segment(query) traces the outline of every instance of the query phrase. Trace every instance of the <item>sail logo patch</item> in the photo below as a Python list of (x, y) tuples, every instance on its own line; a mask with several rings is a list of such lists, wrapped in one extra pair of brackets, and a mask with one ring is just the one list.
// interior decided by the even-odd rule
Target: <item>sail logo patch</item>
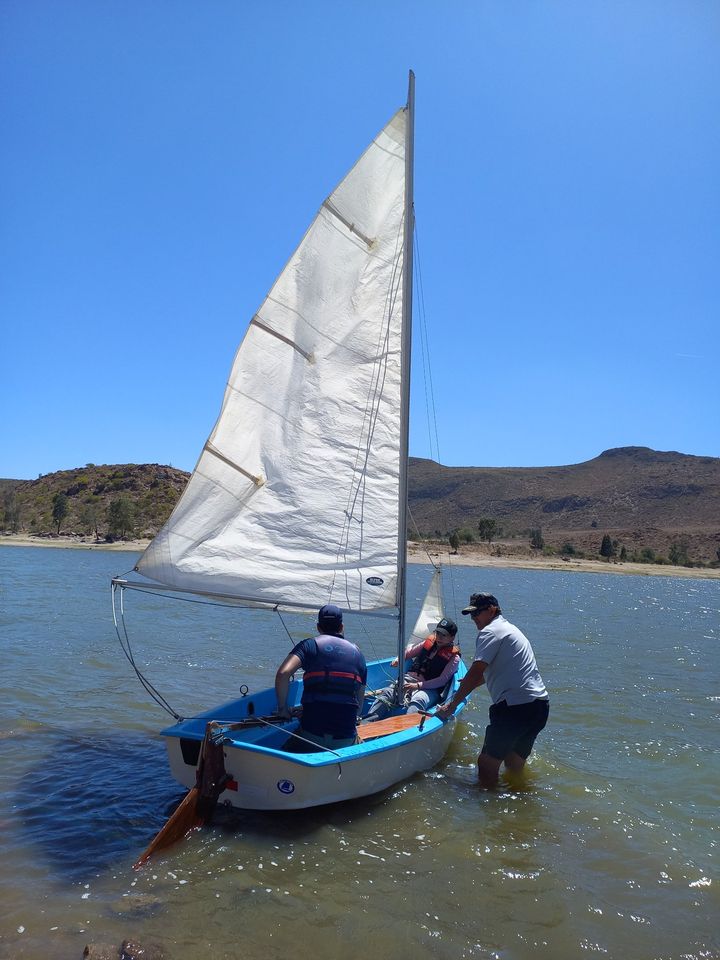
[(284, 778), (283, 780), (278, 781), (277, 785), (277, 789), (282, 793), (288, 795), (292, 794), (295, 790), (295, 786), (293, 782)]
[(381, 586), (384, 584), (384, 580), (381, 577), (371, 576), (366, 579), (366, 584), (373, 586)]

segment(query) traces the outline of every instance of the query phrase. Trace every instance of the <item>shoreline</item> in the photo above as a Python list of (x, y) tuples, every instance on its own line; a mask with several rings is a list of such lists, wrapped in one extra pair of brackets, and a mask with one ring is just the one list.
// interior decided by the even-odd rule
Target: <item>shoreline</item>
[(412, 542), (408, 548), (408, 563), (437, 563), (448, 566), (462, 566), (538, 570), (603, 574), (674, 577), (679, 578), (720, 580), (720, 568), (675, 566), (668, 564), (650, 564), (577, 558), (514, 556), (496, 556), (471, 547), (462, 548), (455, 554), (437, 544), (428, 543), (427, 550)]
[(117, 541), (110, 543), (103, 540), (97, 541), (93, 538), (87, 537), (66, 537), (62, 536), (38, 537), (16, 534), (0, 535), (0, 546), (78, 549), (91, 549), (109, 551), (142, 552), (150, 544), (150, 540), (142, 539), (123, 541)]
[[(466, 546), (454, 555), (441, 544), (429, 542), (424, 548), (416, 543), (408, 543), (407, 561), (411, 564), (432, 563), (448, 566), (460, 566), (520, 569), (607, 574), (674, 577), (679, 578), (720, 580), (720, 568), (679, 567), (666, 564), (643, 564), (627, 562), (555, 557), (495, 556), (476, 548)], [(0, 546), (80, 549), (131, 552), (141, 553), (151, 541), (142, 539), (109, 543), (88, 538), (66, 537), (36, 537), (21, 535), (0, 535)]]

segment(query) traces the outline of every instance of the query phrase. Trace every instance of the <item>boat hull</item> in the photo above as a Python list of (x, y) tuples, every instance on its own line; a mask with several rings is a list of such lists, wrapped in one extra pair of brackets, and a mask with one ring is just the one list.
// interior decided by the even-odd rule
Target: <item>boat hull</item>
[[(457, 715), (444, 722), (430, 716), (421, 729), (414, 727), (334, 751), (300, 754), (287, 753), (280, 748), (298, 723), (294, 721), (280, 727), (262, 723), (247, 730), (228, 732), (223, 745), (225, 768), (231, 780), (218, 801), (237, 808), (259, 810), (292, 810), (333, 803), (370, 795), (435, 766), (447, 751), (456, 727)], [(207, 719), (226, 720), (270, 713), (274, 705), (274, 692), (268, 689), (255, 696), (226, 704), (196, 720), (186, 721), (164, 730), (172, 776), (187, 788), (194, 786), (197, 755)], [(298, 703), (302, 692), (301, 682), (293, 682), (292, 701)], [(370, 674), (378, 672), (372, 668), (387, 668), (387, 660), (370, 665)], [(453, 684), (454, 689), (465, 670), (462, 666)]]

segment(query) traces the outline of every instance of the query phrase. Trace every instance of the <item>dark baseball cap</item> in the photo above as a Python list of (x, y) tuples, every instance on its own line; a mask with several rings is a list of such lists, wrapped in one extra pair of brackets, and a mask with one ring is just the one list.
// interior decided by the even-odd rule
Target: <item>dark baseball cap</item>
[(457, 634), (458, 630), (457, 624), (452, 620), (448, 618), (443, 618), (436, 624), (435, 632), (453, 637)]
[(338, 628), (342, 626), (343, 622), (343, 617), (342, 610), (338, 607), (332, 604), (328, 604), (320, 608), (318, 612), (318, 623), (324, 627), (329, 627)]
[(499, 607), (499, 603), (497, 599), (494, 595), (487, 593), (478, 593), (471, 595), (469, 605), (460, 612), (465, 615), (484, 610), (491, 606)]

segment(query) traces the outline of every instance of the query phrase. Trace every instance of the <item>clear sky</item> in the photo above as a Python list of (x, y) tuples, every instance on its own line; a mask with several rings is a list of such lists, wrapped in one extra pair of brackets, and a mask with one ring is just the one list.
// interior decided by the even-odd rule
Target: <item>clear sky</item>
[[(720, 4), (714, 0), (364, 0), (4, 0), (0, 5), (0, 351), (0, 477), (27, 478), (88, 463), (159, 462), (190, 470), (216, 419), (234, 352), (253, 314), (320, 204), (405, 97), (408, 68), (417, 72), (416, 205), (424, 309), (430, 347), (440, 461), (452, 465), (549, 465), (581, 462), (612, 446), (637, 445), (720, 457), (720, 333)], [(429, 437), (421, 364), (414, 365), (411, 454), (438, 457)]]

